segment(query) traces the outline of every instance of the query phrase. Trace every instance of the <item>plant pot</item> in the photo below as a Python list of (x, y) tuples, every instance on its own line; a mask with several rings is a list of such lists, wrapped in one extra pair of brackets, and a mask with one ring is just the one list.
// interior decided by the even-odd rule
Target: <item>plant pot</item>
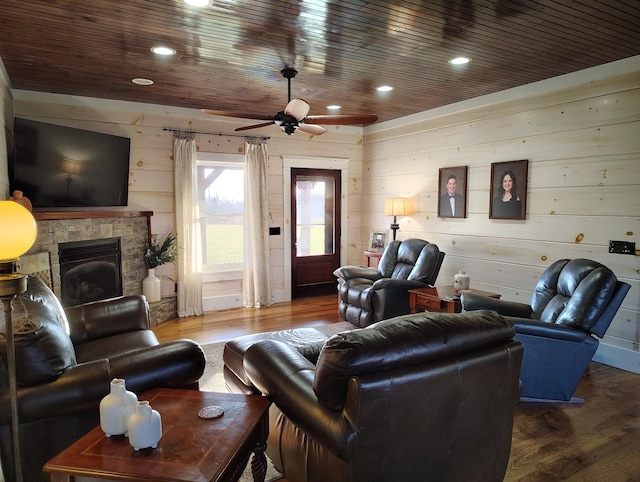
[(148, 271), (148, 276), (143, 280), (142, 285), (142, 292), (145, 297), (149, 303), (153, 302), (157, 302), (161, 300), (161, 282), (159, 278), (155, 276), (155, 269), (151, 267)]

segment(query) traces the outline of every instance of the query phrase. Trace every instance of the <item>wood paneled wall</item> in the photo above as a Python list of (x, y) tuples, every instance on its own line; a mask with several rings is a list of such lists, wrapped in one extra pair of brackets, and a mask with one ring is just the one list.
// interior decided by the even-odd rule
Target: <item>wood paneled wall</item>
[[(84, 98), (20, 91), (13, 91), (15, 116), (129, 137), (131, 141), (129, 210), (154, 212), (151, 222), (152, 234), (164, 235), (175, 228), (173, 157), (173, 134), (162, 129), (166, 127), (203, 132), (233, 134), (233, 128), (246, 124), (223, 118), (218, 119), (195, 110), (152, 105)], [(269, 166), (268, 172), (270, 225), (283, 228), (286, 217), (284, 211), (283, 156), (339, 157), (351, 159), (349, 177), (355, 180), (362, 175), (362, 129), (357, 127), (333, 126), (321, 137), (315, 137), (299, 132), (289, 137), (274, 127), (250, 132), (251, 134), (268, 136)], [(221, 309), (242, 306), (242, 281), (233, 276), (207, 276), (203, 288), (204, 310)], [(270, 237), (271, 267), (275, 302), (289, 299), (290, 295), (284, 292), (284, 245), (283, 235)], [(244, 138), (205, 134), (196, 134), (197, 147), (200, 152), (244, 153)], [(162, 280), (163, 294), (173, 293), (176, 276), (174, 265), (160, 266), (156, 271)], [(350, 203), (350, 218), (359, 220), (359, 203)], [(349, 223), (348, 237), (359, 237), (360, 225)], [(357, 192), (350, 192), (355, 198)]]
[[(596, 260), (610, 267), (620, 279), (631, 284), (632, 288), (609, 330), (599, 353), (608, 362), (640, 373), (640, 257), (608, 253), (609, 240), (640, 241), (640, 57), (512, 90), (429, 112), (398, 122), (375, 126), (366, 131), (364, 152), (365, 166), (362, 182), (363, 218), (361, 239), (365, 240), (368, 229), (388, 225), (391, 219), (383, 215), (384, 197), (409, 197), (415, 202), (416, 213), (399, 220), (398, 238), (420, 237), (436, 243), (446, 254), (437, 284), (450, 284), (457, 270), (464, 269), (471, 275), (471, 287), (501, 293), (505, 299), (527, 302), (537, 279), (544, 269), (557, 259), (582, 257)], [(526, 221), (489, 220), (491, 163), (529, 159)], [(439, 168), (467, 165), (468, 169), (468, 214), (466, 219), (447, 219), (437, 217)], [(614, 346), (623, 362), (607, 360)]]

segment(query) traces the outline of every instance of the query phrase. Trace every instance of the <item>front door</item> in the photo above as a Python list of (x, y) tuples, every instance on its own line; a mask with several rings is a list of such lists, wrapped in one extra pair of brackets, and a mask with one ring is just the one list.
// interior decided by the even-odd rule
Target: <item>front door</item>
[(332, 272), (340, 266), (339, 251), (341, 226), (340, 228), (341, 171), (335, 170), (291, 168), (291, 218), (294, 224), (291, 230), (292, 299), (303, 297), (336, 294), (336, 279)]

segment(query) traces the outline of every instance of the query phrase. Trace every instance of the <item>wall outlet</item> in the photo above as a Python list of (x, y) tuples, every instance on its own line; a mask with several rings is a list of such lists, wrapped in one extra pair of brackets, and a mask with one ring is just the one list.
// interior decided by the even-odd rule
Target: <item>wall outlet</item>
[(635, 242), (617, 241), (611, 240), (609, 244), (609, 253), (623, 254), (627, 254), (634, 255), (635, 253)]

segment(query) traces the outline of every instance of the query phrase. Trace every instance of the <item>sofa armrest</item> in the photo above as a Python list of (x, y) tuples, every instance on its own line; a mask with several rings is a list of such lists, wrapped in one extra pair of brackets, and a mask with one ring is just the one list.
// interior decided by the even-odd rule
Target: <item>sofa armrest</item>
[(137, 330), (150, 329), (150, 315), (148, 303), (143, 295), (134, 295), (93, 302), (68, 308), (66, 312), (69, 323), (70, 335), (74, 345), (97, 339)]
[(533, 311), (529, 305), (522, 303), (503, 300), (483, 296), (472, 293), (462, 293), (460, 298), (462, 311), (493, 310), (504, 316), (524, 318), (531, 318)]
[(183, 339), (143, 348), (109, 358), (110, 378), (125, 378), (127, 389), (139, 394), (156, 387), (179, 388), (190, 388), (197, 389), (199, 380), (204, 372), (206, 361), (204, 353), (199, 344), (192, 340)]
[(586, 339), (592, 337), (587, 333), (574, 327), (565, 325), (545, 322), (538, 320), (515, 318), (507, 318), (513, 325), (516, 331), (516, 335), (528, 335), (538, 337), (541, 339), (545, 338), (549, 339), (579, 343), (583, 343)]
[(427, 284), (421, 281), (390, 278), (383, 278), (374, 282), (372, 286), (372, 290), (379, 290), (383, 289), (405, 291), (412, 289), (424, 288), (427, 287)]
[(354, 432), (341, 411), (335, 411), (320, 403), (313, 389), (313, 382), (315, 374), (315, 366), (301, 355), (296, 349), (284, 343), (272, 340), (263, 340), (252, 345), (247, 351), (244, 358), (244, 368), (252, 383), (275, 404), (288, 419), (308, 435), (342, 457), (346, 457), (347, 443)]
[[(103, 359), (68, 367), (56, 380), (42, 384), (18, 388), (18, 401), (20, 422), (25, 423), (75, 412), (79, 412), (93, 407), (97, 408), (100, 401), (109, 391), (110, 376), (108, 360)], [(0, 425), (10, 425), (10, 399), (8, 390), (1, 390), (0, 395)]]
[(376, 268), (372, 268), (368, 267), (351, 265), (349, 266), (344, 266), (337, 269), (333, 272), (333, 275), (346, 281), (355, 278), (364, 278), (373, 281), (375, 281), (381, 278), (381, 275)]

